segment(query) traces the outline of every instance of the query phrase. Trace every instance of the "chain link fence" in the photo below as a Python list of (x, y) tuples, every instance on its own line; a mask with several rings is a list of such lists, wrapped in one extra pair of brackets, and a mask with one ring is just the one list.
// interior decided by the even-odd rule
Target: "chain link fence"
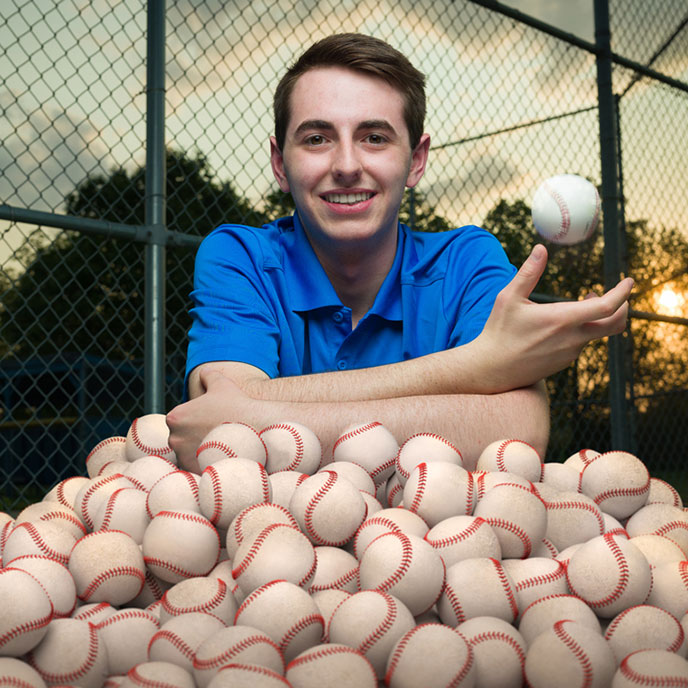
[[(60, 478), (84, 472), (85, 456), (100, 439), (125, 434), (132, 420), (143, 413), (171, 408), (181, 400), (194, 252), (199, 239), (222, 222), (261, 223), (290, 211), (270, 175), (267, 140), (272, 128), (271, 97), (280, 75), (307, 44), (333, 32), (356, 31), (375, 35), (400, 48), (427, 76), (431, 161), (421, 185), (403, 202), (402, 219), (428, 231), (475, 223), (494, 231), (518, 266), (535, 242), (528, 207), (537, 184), (562, 171), (583, 175), (601, 186), (600, 108), (596, 46), (496, 3), (455, 0), (237, 2), (174, 1), (164, 9), (166, 228), (151, 226), (146, 150), (150, 151), (150, 8), (158, 3), (12, 0), (1, 5), (0, 146), (0, 430), (0, 510), (12, 510), (43, 495)], [(688, 142), (688, 14), (683, 0), (613, 0), (609, 7), (617, 142), (614, 161), (620, 194), (620, 245), (608, 246), (608, 227), (588, 243), (570, 248), (551, 245), (549, 268), (536, 299), (574, 299), (603, 288), (610, 251), (618, 252), (620, 269), (637, 279), (631, 320), (622, 342), (623, 445), (645, 460), (652, 474), (667, 479), (688, 497), (688, 475), (682, 466), (688, 413), (688, 303), (688, 221), (686, 151)], [(560, 460), (584, 446), (602, 451), (612, 448), (609, 349), (604, 341), (590, 344), (576, 363), (549, 380), (553, 426), (547, 460)], [(151, 409), (146, 345), (151, 244), (165, 267), (165, 280), (155, 286), (166, 324), (157, 358), (163, 365), (163, 409)]]

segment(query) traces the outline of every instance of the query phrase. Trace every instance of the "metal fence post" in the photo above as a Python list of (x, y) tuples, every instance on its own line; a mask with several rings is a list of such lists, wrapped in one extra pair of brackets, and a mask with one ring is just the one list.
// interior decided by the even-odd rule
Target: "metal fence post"
[(148, 0), (147, 68), (146, 184), (145, 207), (145, 220), (148, 230), (146, 248), (145, 280), (144, 407), (146, 413), (164, 413), (165, 320), (166, 200), (165, 102), (165, 0)]
[[(596, 55), (602, 190), (602, 208), (604, 220), (604, 277), (605, 289), (613, 288), (625, 270), (622, 257), (621, 225), (619, 213), (620, 199), (619, 193), (615, 101), (613, 90), (611, 44), (608, 0), (594, 0), (595, 37), (597, 49)], [(626, 394), (626, 367), (624, 361), (624, 343), (621, 334), (608, 338), (609, 368), (609, 392), (611, 412), (611, 444), (613, 449), (628, 449), (632, 445)]]

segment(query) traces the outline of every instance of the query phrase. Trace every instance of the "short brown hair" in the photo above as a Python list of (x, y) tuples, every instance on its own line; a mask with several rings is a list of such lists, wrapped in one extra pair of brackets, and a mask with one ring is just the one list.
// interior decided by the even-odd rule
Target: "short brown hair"
[(426, 106), (425, 95), (425, 76), (413, 66), (404, 55), (382, 40), (367, 35), (354, 33), (343, 33), (329, 36), (313, 44), (289, 69), (278, 84), (274, 96), (273, 104), (275, 123), (275, 135), (279, 149), (283, 150), (290, 114), (289, 101), (294, 85), (300, 76), (309, 70), (319, 67), (344, 67), (380, 78), (400, 92), (404, 99), (404, 115), (412, 150), (417, 145), (423, 132)]

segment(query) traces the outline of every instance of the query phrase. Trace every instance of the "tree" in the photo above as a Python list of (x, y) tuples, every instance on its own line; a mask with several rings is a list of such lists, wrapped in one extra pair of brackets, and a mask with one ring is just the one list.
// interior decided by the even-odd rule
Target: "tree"
[[(0, 314), (0, 327), (10, 355), (16, 358), (90, 355), (115, 361), (140, 361), (143, 357), (144, 331), (145, 249), (142, 243), (66, 231), (51, 242), (44, 238), (31, 246), (32, 259), (27, 268), (2, 294), (4, 308)], [(236, 193), (230, 183), (216, 180), (205, 157), (198, 152), (194, 157), (176, 151), (167, 151), (167, 213), (169, 229), (191, 235), (204, 235), (222, 222), (262, 224), (265, 216)], [(130, 173), (123, 168), (113, 169), (109, 176), (89, 177), (66, 198), (67, 214), (131, 224), (143, 224), (145, 220), (145, 168), (139, 166)], [(166, 256), (167, 356), (183, 362), (188, 328), (190, 324), (188, 295), (192, 287), (194, 248), (167, 247)], [(179, 378), (178, 370), (173, 370), (173, 377)]]

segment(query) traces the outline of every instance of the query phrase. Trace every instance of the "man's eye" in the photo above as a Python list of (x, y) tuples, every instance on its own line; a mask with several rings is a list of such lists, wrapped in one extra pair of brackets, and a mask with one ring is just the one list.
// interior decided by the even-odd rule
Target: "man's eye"
[(310, 136), (306, 138), (306, 143), (310, 145), (319, 145), (323, 144), (325, 140), (323, 136), (321, 135), (315, 134)]
[(367, 137), (367, 141), (372, 144), (378, 145), (383, 143), (386, 141), (385, 137), (379, 134), (369, 134)]

